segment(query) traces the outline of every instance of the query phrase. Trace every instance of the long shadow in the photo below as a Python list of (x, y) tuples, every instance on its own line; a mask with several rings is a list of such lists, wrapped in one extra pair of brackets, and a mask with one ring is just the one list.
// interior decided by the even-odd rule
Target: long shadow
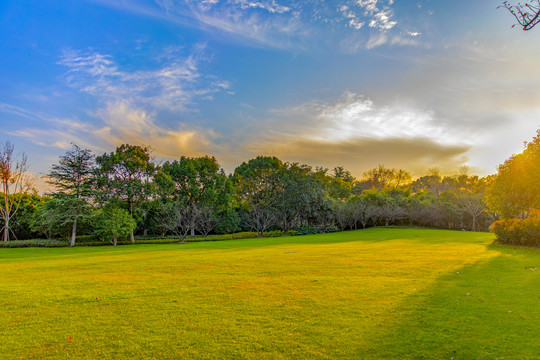
[(419, 228), (378, 227), (362, 230), (349, 231), (321, 234), (268, 238), (259, 238), (235, 240), (200, 242), (187, 244), (187, 248), (214, 249), (223, 249), (244, 248), (283, 245), (321, 245), (326, 244), (355, 242), (376, 243), (395, 240), (405, 240), (413, 243), (432, 244), (455, 243), (469, 243), (486, 244), (494, 240), (494, 235), (489, 233), (473, 232)]
[(399, 307), (392, 309), (396, 318), (388, 324), (384, 324), (382, 332), (374, 332), (370, 347), (358, 350), (358, 359), (540, 359), (540, 249), (527, 249), (504, 246), (490, 245), (488, 249), (498, 251), (500, 255), (482, 260), (441, 277), (429, 288), (417, 294), (409, 296)]

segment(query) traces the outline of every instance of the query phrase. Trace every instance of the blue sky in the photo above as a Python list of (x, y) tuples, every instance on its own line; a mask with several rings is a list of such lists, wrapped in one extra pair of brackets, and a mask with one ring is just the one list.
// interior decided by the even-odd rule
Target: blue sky
[(445, 174), (456, 173), (463, 164), (482, 175), (492, 173), (505, 158), (522, 149), (523, 142), (532, 138), (540, 123), (539, 41), (540, 30), (525, 32), (513, 27), (513, 18), (493, 0), (418, 1), (388, 0), (291, 1), (279, 0), (146, 0), (0, 1), (0, 141), (9, 140), (28, 155), (32, 173), (44, 175), (73, 142), (101, 154), (123, 143), (151, 146), (157, 160), (189, 156), (214, 155), (228, 172), (256, 155), (275, 155), (284, 160), (328, 167), (344, 166), (357, 176), (379, 164), (407, 169), (417, 176), (436, 166)]

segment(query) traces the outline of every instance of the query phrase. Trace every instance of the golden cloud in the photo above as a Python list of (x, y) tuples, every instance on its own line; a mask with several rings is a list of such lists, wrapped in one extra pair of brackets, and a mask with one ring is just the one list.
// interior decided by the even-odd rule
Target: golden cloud
[(420, 138), (395, 138), (379, 139), (357, 138), (341, 142), (329, 142), (317, 140), (304, 139), (281, 142), (270, 141), (262, 143), (250, 143), (245, 146), (246, 150), (253, 154), (274, 155), (285, 161), (304, 163), (332, 168), (336, 166), (343, 166), (352, 172), (356, 177), (360, 177), (365, 171), (373, 168), (380, 164), (390, 167), (400, 168), (410, 171), (415, 175), (420, 176), (426, 173), (429, 168), (438, 167), (443, 174), (454, 174), (462, 165), (468, 161), (467, 154), (471, 147), (466, 145), (443, 145), (428, 139)]

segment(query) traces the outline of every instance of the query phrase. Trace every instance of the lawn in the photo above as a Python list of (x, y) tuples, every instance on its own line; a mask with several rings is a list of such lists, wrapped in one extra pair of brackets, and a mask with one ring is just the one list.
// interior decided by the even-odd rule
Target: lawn
[(186, 359), (540, 359), (540, 250), (491, 245), (493, 234), (419, 229), (379, 229), (296, 237), (236, 240), (204, 243), (100, 247), (0, 249), (0, 358), (21, 359), (66, 358), (79, 359), (134, 358)]

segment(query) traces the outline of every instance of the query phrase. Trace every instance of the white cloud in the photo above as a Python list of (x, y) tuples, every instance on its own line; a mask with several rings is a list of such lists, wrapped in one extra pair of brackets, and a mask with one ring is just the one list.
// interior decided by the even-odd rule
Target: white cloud
[(342, 164), (358, 175), (381, 162), (388, 166), (408, 169), (419, 175), (431, 167), (438, 166), (446, 172), (451, 173), (470, 160), (469, 154), (475, 143), (475, 134), (465, 135), (461, 129), (455, 129), (439, 119), (435, 112), (398, 103), (379, 105), (366, 96), (347, 91), (336, 101), (310, 101), (294, 107), (273, 110), (265, 125), (246, 138), (257, 138), (242, 145), (252, 155), (266, 154), (281, 157), (286, 161), (306, 162), (313, 165), (334, 166)]
[(386, 34), (382, 33), (376, 33), (378, 34), (371, 35), (366, 45), (366, 49), (372, 49), (379, 46), (386, 44), (388, 42), (388, 38)]
[(218, 92), (229, 89), (228, 82), (203, 74), (199, 67), (204, 49), (200, 47), (187, 57), (183, 58), (169, 55), (163, 57), (153, 70), (140, 70), (132, 71), (122, 70), (111, 56), (98, 53), (74, 51), (66, 51), (58, 63), (69, 68), (65, 77), (69, 86), (106, 101), (117, 100), (124, 100), (135, 101), (153, 108), (175, 110), (185, 110), (198, 99), (205, 97), (209, 97)]
[(399, 20), (395, 17), (393, 0), (342, 0), (329, 2), (319, 1), (265, 0), (153, 0), (151, 6), (148, 1), (134, 0), (127, 2), (120, 0), (110, 0), (110, 4), (104, 0), (90, 0), (116, 8), (125, 8), (126, 11), (135, 12), (174, 23), (195, 27), (208, 32), (219, 34), (221, 39), (237, 41), (249, 46), (258, 46), (297, 50), (321, 44), (312, 39), (319, 39), (322, 33), (334, 35), (334, 43), (340, 43), (341, 38), (349, 36), (351, 32), (363, 34), (363, 44), (372, 33), (387, 33), (398, 28)]
[[(308, 139), (341, 142), (357, 138), (386, 139), (400, 138), (415, 139), (422, 138), (443, 144), (461, 144), (471, 141), (459, 131), (454, 131), (444, 123), (437, 120), (433, 112), (399, 104), (378, 106), (370, 99), (362, 95), (347, 91), (335, 103), (316, 101), (306, 103), (290, 108), (273, 111), (274, 117), (271, 121), (274, 127), (283, 130), (273, 134), (276, 138), (288, 133), (297, 137), (300, 128), (309, 129), (302, 132)], [(275, 126), (276, 120), (279, 125)]]

